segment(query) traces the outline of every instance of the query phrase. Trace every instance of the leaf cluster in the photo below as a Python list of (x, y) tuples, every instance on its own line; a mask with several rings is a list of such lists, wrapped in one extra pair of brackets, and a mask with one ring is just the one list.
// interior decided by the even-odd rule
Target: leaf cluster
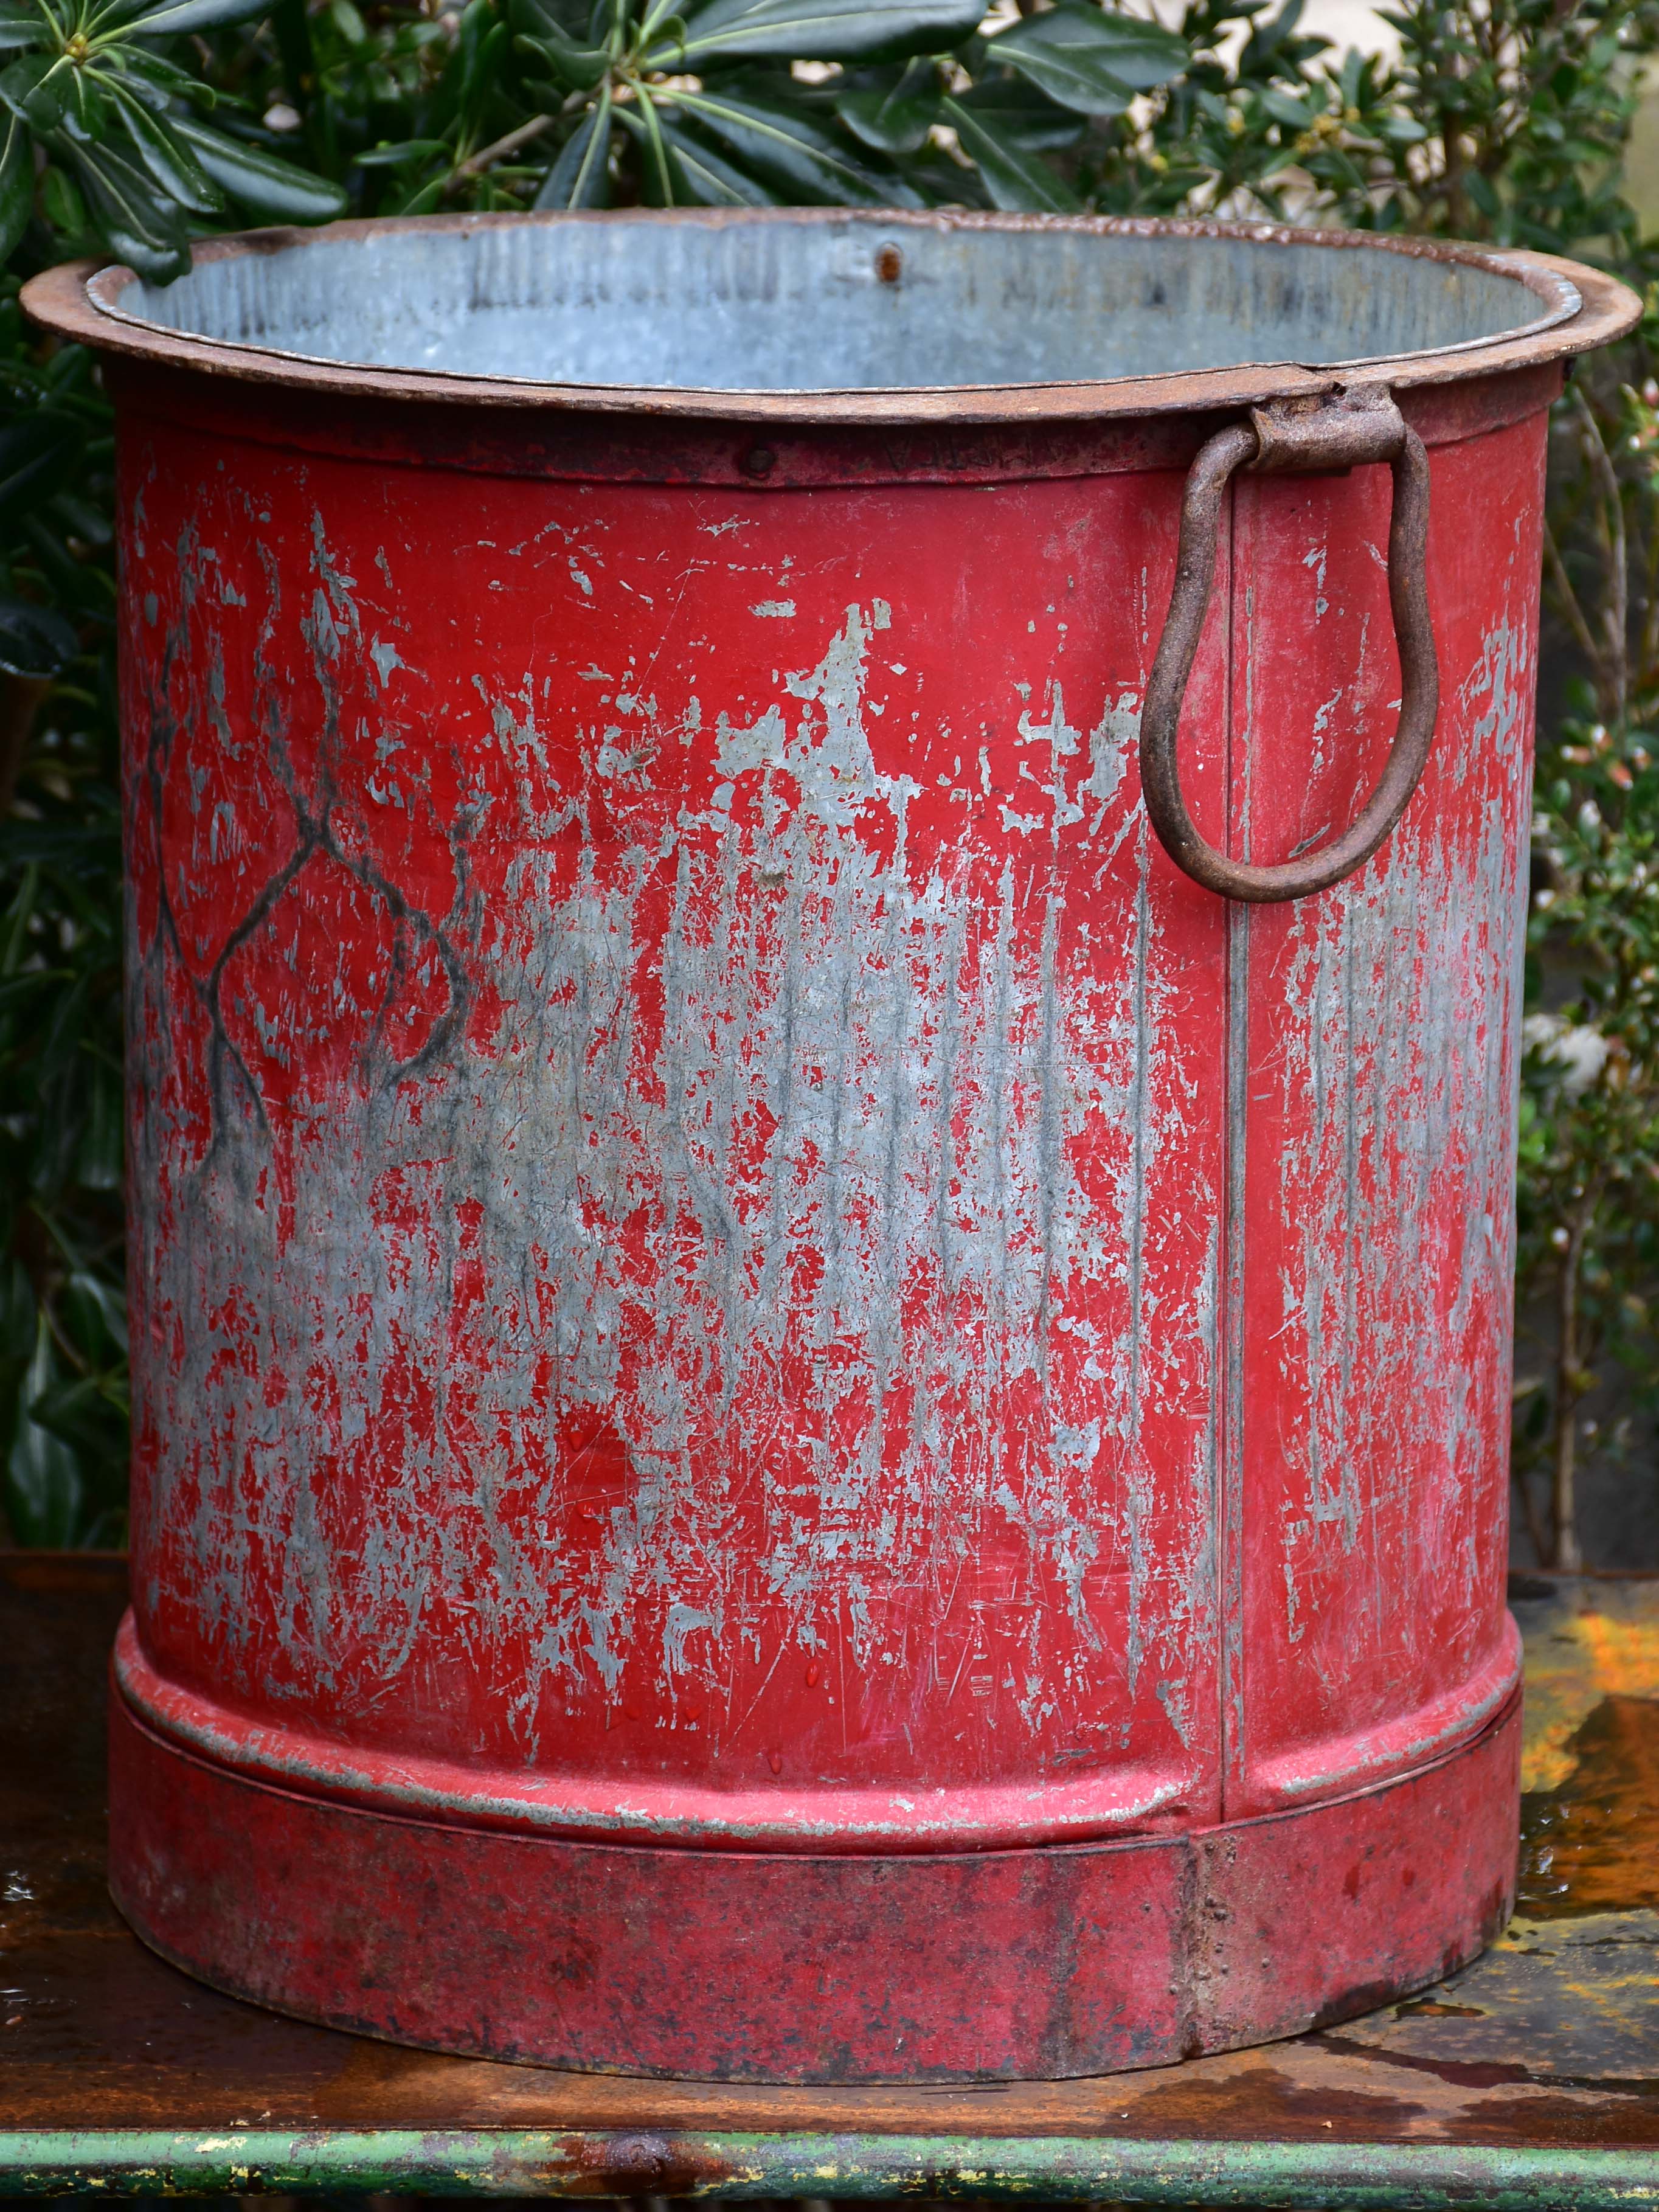
[(126, 1346), (122, 1263), (121, 909), (112, 637), (114, 593), (109, 514), (113, 456), (109, 412), (85, 353), (70, 348), (40, 359), (12, 295), (0, 301), (0, 384), (9, 404), (0, 433), (0, 1494), (13, 1536), (36, 1544), (117, 1543), (125, 1525)]
[[(167, 282), (187, 268), (191, 240), (230, 220), (315, 222), (342, 211), (345, 197), (337, 185), (302, 171), (261, 146), (199, 74), (181, 64), (180, 41), (264, 12), (266, 0), (0, 0), (0, 258), (9, 258), (21, 240), (39, 202), (48, 224), (68, 242), (117, 256), (149, 278)], [(209, 122), (207, 112), (225, 106), (221, 121)]]
[(1153, 21), (1075, 0), (986, 29), (980, 0), (471, 0), (456, 21), (457, 47), (471, 41), (477, 58), (463, 99), (441, 75), (426, 97), (419, 132), (390, 131), (356, 155), (356, 171), (393, 171), (396, 185), (364, 197), (380, 210), (404, 211), (452, 203), (576, 210), (623, 204), (728, 206), (809, 204), (1053, 209), (1082, 204), (1049, 156), (1077, 145), (1092, 127), (1127, 116), (1139, 100), (1177, 78), (1190, 59), (1186, 40)]
[[(1582, 380), (1556, 410), (1547, 544), (1548, 595), (1557, 625), (1553, 683), (1547, 678), (1535, 800), (1528, 965), (1528, 1050), (1522, 1067), (1516, 1473), (1540, 1559), (1571, 1565), (1577, 1553), (1575, 1487), (1581, 1466), (1613, 1465), (1631, 1455), (1636, 1424), (1659, 1420), (1659, 383), (1623, 381), (1606, 370)], [(1653, 331), (1644, 331), (1614, 366), (1630, 372), (1652, 361)]]

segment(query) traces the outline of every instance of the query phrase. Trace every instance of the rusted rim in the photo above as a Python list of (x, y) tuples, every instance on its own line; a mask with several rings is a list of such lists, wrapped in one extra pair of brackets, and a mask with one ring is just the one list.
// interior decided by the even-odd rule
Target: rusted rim
[(1558, 257), (1432, 240), (1271, 224), (1165, 219), (781, 208), (767, 210), (577, 211), (570, 213), (441, 216), (349, 221), (312, 230), (287, 228), (230, 234), (197, 246), (201, 260), (269, 255), (335, 238), (365, 238), (410, 227), (436, 232), (566, 223), (822, 224), (857, 222), (886, 229), (1060, 229), (1102, 235), (1207, 237), (1405, 254), (1483, 269), (1521, 282), (1540, 303), (1539, 315), (1510, 332), (1428, 350), (1334, 363), (1273, 362), (1092, 381), (866, 389), (747, 390), (546, 383), (505, 376), (353, 364), (270, 347), (201, 338), (140, 319), (121, 304), (137, 276), (124, 265), (84, 261), (64, 264), (32, 279), (21, 295), (27, 313), (48, 329), (98, 349), (240, 380), (334, 393), (746, 422), (872, 423), (1030, 422), (1234, 408), (1328, 390), (1366, 374), (1383, 375), (1396, 390), (1533, 365), (1586, 351), (1625, 334), (1640, 317), (1639, 298), (1613, 277)]

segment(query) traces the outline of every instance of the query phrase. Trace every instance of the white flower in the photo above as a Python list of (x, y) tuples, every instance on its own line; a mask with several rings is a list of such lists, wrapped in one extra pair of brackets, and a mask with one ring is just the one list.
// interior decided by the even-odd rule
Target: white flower
[(1522, 1025), (1523, 1044), (1561, 1072), (1561, 1088), (1569, 1097), (1579, 1097), (1600, 1079), (1612, 1051), (1611, 1042), (1592, 1025), (1566, 1024), (1558, 1016), (1539, 1012), (1527, 1018)]

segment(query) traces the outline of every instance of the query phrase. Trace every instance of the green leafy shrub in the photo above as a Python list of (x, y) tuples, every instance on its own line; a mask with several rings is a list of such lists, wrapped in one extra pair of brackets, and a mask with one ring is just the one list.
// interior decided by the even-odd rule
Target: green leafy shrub
[(1559, 410), (1547, 562), (1552, 594), (1571, 653), (1556, 712), (1543, 720), (1537, 781), (1527, 1059), (1523, 1073), (1516, 1474), (1539, 1557), (1565, 1569), (1582, 1564), (1577, 1503), (1583, 1472), (1629, 1467), (1635, 1431), (1650, 1431), (1659, 1404), (1659, 385), (1619, 380), (1651, 353), (1650, 329), (1626, 360), (1588, 374)]
[[(1400, 7), (1398, 63), (1335, 52), (1300, 28), (1299, 0), (1193, 0), (1177, 26), (1091, 1), (973, 0), (0, 0), (0, 1486), (12, 1535), (27, 1543), (118, 1541), (126, 1426), (119, 1201), (119, 901), (111, 628), (110, 426), (91, 362), (75, 348), (51, 351), (23, 327), (15, 300), (21, 278), (54, 259), (110, 252), (161, 280), (183, 269), (195, 239), (240, 223), (468, 209), (828, 204), (1252, 216), (1436, 232), (1579, 253), (1646, 283), (1650, 270), (1620, 176), (1638, 62), (1659, 46), (1659, 0), (1501, 0)], [(1649, 371), (1658, 320), (1616, 364), (1595, 369), (1561, 411), (1550, 565), (1557, 629), (1540, 766), (1522, 1157), (1521, 1315), (1534, 1329), (1519, 1384), (1517, 1471), (1541, 1559), (1577, 1559), (1574, 1482), (1605, 1441), (1582, 1409), (1616, 1367), (1636, 1410), (1659, 1395), (1654, 1336), (1659, 1293), (1659, 394)]]
[(0, 52), (11, 57), (0, 74), (5, 135), (0, 155), (0, 245), (9, 255), (28, 228), (35, 208), (64, 247), (111, 252), (150, 277), (166, 282), (188, 267), (191, 239), (206, 227), (230, 220), (316, 222), (343, 211), (340, 188), (268, 152), (246, 130), (226, 130), (203, 118), (219, 104), (214, 86), (185, 64), (197, 57), (179, 51), (181, 40), (263, 11), (267, 0), (26, 0), (0, 9)]

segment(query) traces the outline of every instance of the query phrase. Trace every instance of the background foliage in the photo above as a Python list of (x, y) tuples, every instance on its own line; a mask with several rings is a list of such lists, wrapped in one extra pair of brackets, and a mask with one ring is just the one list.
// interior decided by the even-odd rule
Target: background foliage
[[(1338, 52), (1299, 28), (1300, 0), (1193, 0), (1182, 15), (1071, 0), (0, 0), (0, 1491), (11, 1536), (25, 1543), (112, 1544), (122, 1537), (126, 1389), (120, 1210), (119, 925), (108, 417), (90, 359), (29, 332), (15, 302), (26, 276), (70, 254), (112, 252), (160, 279), (185, 267), (192, 240), (225, 226), (442, 210), (801, 203), (1255, 216), (1441, 233), (1572, 252), (1646, 287), (1659, 267), (1622, 192), (1622, 158), (1643, 59), (1659, 48), (1659, 0), (1409, 0), (1397, 10), (1398, 64)], [(1659, 1383), (1659, 315), (1618, 359), (1594, 364), (1559, 410), (1548, 576), (1555, 616), (1543, 696), (1523, 1127), (1516, 1476), (1540, 1560), (1577, 1560), (1577, 1484), (1623, 1452), (1650, 1485)]]

